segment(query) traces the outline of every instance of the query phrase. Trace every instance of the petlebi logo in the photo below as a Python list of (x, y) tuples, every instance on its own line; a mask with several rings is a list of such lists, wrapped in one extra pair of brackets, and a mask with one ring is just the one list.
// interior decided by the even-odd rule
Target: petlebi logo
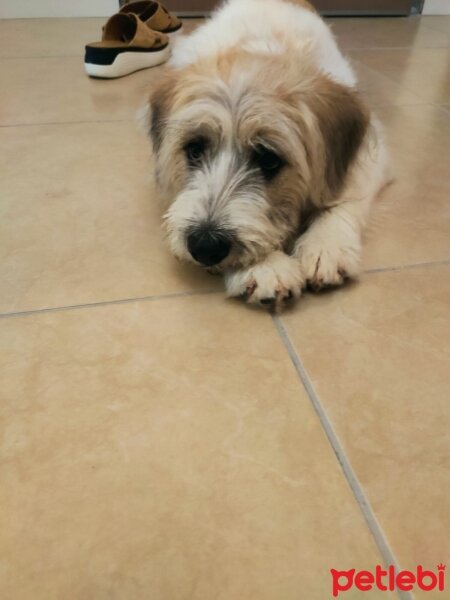
[(332, 593), (335, 598), (342, 595), (349, 590), (355, 588), (361, 591), (369, 591), (373, 589), (377, 589), (381, 591), (409, 591), (416, 590), (431, 591), (433, 590), (444, 591), (445, 587), (445, 572), (446, 566), (442, 563), (437, 565), (436, 570), (426, 570), (422, 565), (418, 565), (414, 571), (404, 570), (396, 572), (394, 566), (389, 566), (384, 570), (381, 565), (376, 565), (374, 572), (366, 570), (356, 571), (356, 569), (342, 570), (331, 569), (332, 583)]

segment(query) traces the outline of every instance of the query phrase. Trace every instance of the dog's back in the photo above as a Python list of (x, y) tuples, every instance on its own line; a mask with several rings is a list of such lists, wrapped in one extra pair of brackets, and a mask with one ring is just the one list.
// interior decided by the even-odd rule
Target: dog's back
[(219, 55), (236, 46), (253, 54), (284, 54), (287, 60), (297, 62), (312, 61), (318, 69), (331, 76), (336, 81), (352, 87), (356, 85), (356, 78), (350, 66), (340, 52), (330, 29), (309, 4), (303, 0), (293, 4), (285, 0), (229, 0), (213, 14), (213, 18), (199, 28), (194, 33), (179, 40), (174, 49), (170, 66), (181, 67), (194, 63), (204, 58), (210, 59), (215, 54)]

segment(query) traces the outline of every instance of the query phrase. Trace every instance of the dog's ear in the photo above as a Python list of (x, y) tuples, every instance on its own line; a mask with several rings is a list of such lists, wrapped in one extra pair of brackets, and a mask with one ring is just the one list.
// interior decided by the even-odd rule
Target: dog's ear
[(164, 133), (165, 126), (169, 115), (175, 91), (175, 86), (176, 82), (174, 73), (168, 72), (163, 77), (161, 81), (152, 92), (149, 100), (150, 112), (150, 120), (148, 124), (148, 129), (153, 145), (155, 151), (158, 151), (161, 145)]
[(369, 114), (367, 109), (353, 90), (324, 77), (320, 82), (319, 87), (311, 105), (311, 110), (315, 113), (323, 142), (322, 161), (322, 177), (324, 177), (326, 187), (323, 191), (328, 198), (334, 198), (340, 191), (344, 183), (346, 175), (362, 143), (369, 124)]

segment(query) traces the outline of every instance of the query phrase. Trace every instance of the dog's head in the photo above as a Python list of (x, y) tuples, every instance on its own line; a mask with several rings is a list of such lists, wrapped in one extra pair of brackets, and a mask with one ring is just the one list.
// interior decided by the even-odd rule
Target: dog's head
[(353, 91), (340, 85), (313, 69), (292, 64), (284, 56), (260, 55), (237, 50), (176, 70), (170, 70), (152, 95), (150, 131), (155, 153), (157, 181), (169, 204), (165, 217), (170, 245), (176, 256), (208, 267), (221, 268), (251, 264), (273, 250), (282, 248), (300, 228), (303, 209), (308, 205), (320, 208), (330, 204), (342, 188), (348, 170), (364, 137), (368, 121), (367, 113)]

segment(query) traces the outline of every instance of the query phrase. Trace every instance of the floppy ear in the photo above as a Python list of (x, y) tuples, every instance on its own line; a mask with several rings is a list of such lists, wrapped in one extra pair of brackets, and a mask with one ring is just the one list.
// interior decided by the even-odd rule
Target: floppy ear
[(311, 109), (315, 113), (323, 143), (323, 153), (322, 176), (325, 180), (325, 195), (332, 198), (338, 194), (343, 186), (348, 170), (356, 156), (365, 136), (369, 122), (369, 114), (367, 109), (353, 90), (324, 77), (321, 81), (315, 98), (311, 105)]
[(167, 120), (171, 107), (175, 90), (175, 78), (174, 73), (170, 72), (165, 74), (162, 80), (151, 94), (149, 102), (150, 108), (150, 113), (149, 132), (153, 145), (155, 151), (158, 151), (161, 145)]

